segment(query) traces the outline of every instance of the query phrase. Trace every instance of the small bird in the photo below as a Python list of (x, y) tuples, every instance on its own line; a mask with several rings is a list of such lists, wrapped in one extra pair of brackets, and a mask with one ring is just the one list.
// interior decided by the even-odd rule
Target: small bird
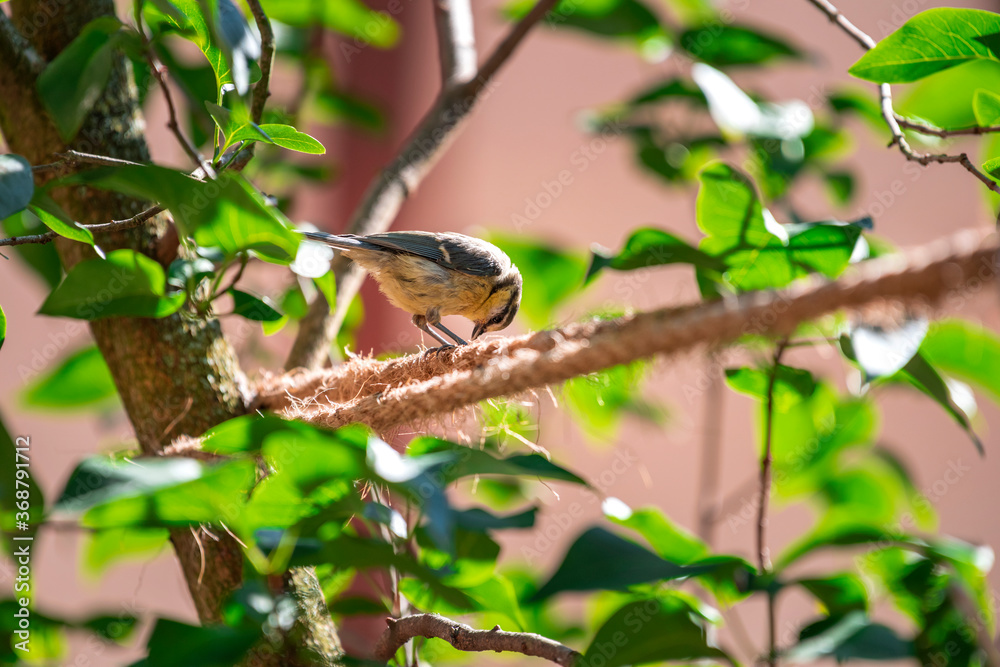
[(442, 344), (442, 348), (454, 346), (430, 327), (438, 329), (460, 345), (467, 342), (440, 323), (441, 317), (454, 314), (463, 316), (474, 322), (473, 341), (485, 332), (501, 330), (509, 326), (519, 308), (522, 285), (520, 272), (503, 251), (488, 242), (458, 233), (444, 232), (399, 231), (367, 235), (336, 235), (320, 232), (303, 232), (308, 239), (337, 248), (375, 278), (383, 292), (392, 304), (412, 314), (413, 324)]

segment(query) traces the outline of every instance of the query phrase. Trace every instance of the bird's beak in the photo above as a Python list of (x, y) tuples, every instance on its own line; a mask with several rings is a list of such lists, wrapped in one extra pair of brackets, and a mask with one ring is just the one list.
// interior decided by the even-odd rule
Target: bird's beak
[(474, 340), (477, 338), (484, 333), (485, 325), (484, 321), (481, 323), (476, 323), (470, 339)]

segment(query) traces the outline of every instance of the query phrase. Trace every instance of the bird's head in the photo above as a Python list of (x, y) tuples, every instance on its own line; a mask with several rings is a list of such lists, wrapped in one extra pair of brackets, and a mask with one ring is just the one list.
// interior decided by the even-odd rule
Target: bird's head
[(487, 332), (502, 330), (510, 325), (519, 308), (522, 285), (522, 278), (517, 268), (512, 266), (510, 271), (505, 272), (494, 284), (489, 296), (483, 304), (484, 317), (474, 321), (475, 325), (472, 335), (473, 340)]

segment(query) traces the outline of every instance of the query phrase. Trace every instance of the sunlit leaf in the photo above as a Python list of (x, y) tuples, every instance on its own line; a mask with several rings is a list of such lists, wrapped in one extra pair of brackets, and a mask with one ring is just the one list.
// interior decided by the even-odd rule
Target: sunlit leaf
[(617, 254), (612, 254), (599, 247), (592, 248), (592, 260), (586, 276), (587, 281), (592, 280), (597, 273), (605, 268), (625, 271), (675, 263), (691, 264), (701, 268), (719, 271), (724, 270), (725, 264), (720, 260), (697, 249), (671, 233), (655, 228), (642, 228), (633, 232)]
[(232, 287), (229, 292), (233, 299), (233, 314), (241, 316), (252, 321), (273, 322), (281, 319), (285, 316), (271, 304), (269, 299), (255, 296)]
[(120, 249), (108, 253), (106, 259), (90, 259), (77, 263), (48, 297), (39, 310), (41, 314), (89, 320), (120, 316), (161, 318), (176, 312), (185, 300), (185, 293), (166, 294), (166, 279), (162, 266), (154, 260), (130, 249)]
[(1000, 402), (1000, 338), (993, 331), (971, 322), (955, 319), (933, 322), (920, 347), (920, 351), (930, 364), (944, 372), (967, 381), (988, 392), (995, 401)]
[(276, 124), (265, 124), (260, 127), (268, 136), (272, 143), (287, 149), (308, 154), (323, 154), (327, 151), (322, 144), (311, 136), (288, 125)]
[(73, 240), (93, 245), (94, 239), (92, 232), (71, 219), (62, 208), (47, 196), (36, 197), (30, 208), (31, 212), (48, 228), (61, 236)]
[(22, 398), (26, 406), (39, 409), (64, 411), (108, 404), (110, 399), (118, 394), (110, 372), (102, 354), (95, 346), (89, 346), (75, 352), (60, 362), (56, 368), (33, 380), (22, 389)]
[[(359, 0), (328, 0), (316, 3), (308, 2), (287, 2), (283, 0), (265, 0), (261, 3), (268, 16), (272, 19), (291, 26), (302, 27), (310, 27), (318, 24), (327, 28), (381, 48), (388, 48), (394, 45), (399, 38), (400, 30), (398, 22), (387, 13), (373, 11)], [(345, 43), (348, 56), (360, 51), (359, 47)]]
[(894, 630), (884, 625), (872, 622), (863, 611), (853, 611), (841, 617), (833, 617), (804, 628), (797, 644), (784, 652), (783, 657), (793, 662), (813, 662), (829, 656), (840, 662), (854, 659), (869, 660), (900, 660), (914, 657), (914, 647), (912, 642), (899, 637)]
[(1000, 15), (989, 11), (959, 8), (932, 8), (914, 16), (864, 55), (849, 70), (854, 76), (879, 83), (903, 83), (917, 80), (939, 71), (976, 59), (998, 59), (996, 50), (1000, 47)]

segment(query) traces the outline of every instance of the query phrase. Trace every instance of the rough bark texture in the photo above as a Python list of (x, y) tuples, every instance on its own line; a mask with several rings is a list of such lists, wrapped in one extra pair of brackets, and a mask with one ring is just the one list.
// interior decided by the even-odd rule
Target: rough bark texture
[[(182, 435), (197, 436), (210, 427), (246, 411), (249, 395), (233, 349), (222, 335), (218, 322), (182, 312), (163, 319), (106, 318), (91, 323), (93, 337), (107, 362), (143, 452), (156, 455), (166, 443)], [(0, 47), (0, 128), (9, 147), (35, 164), (53, 162), (53, 154), (68, 148), (140, 162), (149, 161), (145, 130), (127, 60), (119, 55), (115, 60), (110, 83), (70, 145), (62, 142), (35, 95), (32, 60), (19, 58), (9, 39), (0, 39), (7, 47)], [(236, 542), (223, 533), (215, 539), (198, 539), (192, 530), (178, 530), (171, 536), (201, 621), (207, 623), (220, 621), (220, 605), (242, 580), (243, 556)], [(45, 62), (54, 57), (95, 17), (114, 14), (113, 1), (13, 0), (13, 22)], [(289, 582), (292, 595), (303, 602), (304, 623), (300, 625), (301, 644), (313, 646), (314, 660), (265, 652), (250, 657), (249, 665), (317, 664), (316, 655), (326, 656), (322, 662), (332, 662), (340, 653), (338, 638), (313, 575), (304, 573)], [(132, 217), (148, 204), (114, 193), (83, 188), (66, 188), (54, 195), (73, 218), (86, 224)], [(97, 236), (97, 243), (106, 251), (127, 246), (167, 264), (177, 255), (177, 243), (163, 214), (137, 230)], [(61, 241), (57, 246), (66, 268), (94, 254), (88, 246)]]

